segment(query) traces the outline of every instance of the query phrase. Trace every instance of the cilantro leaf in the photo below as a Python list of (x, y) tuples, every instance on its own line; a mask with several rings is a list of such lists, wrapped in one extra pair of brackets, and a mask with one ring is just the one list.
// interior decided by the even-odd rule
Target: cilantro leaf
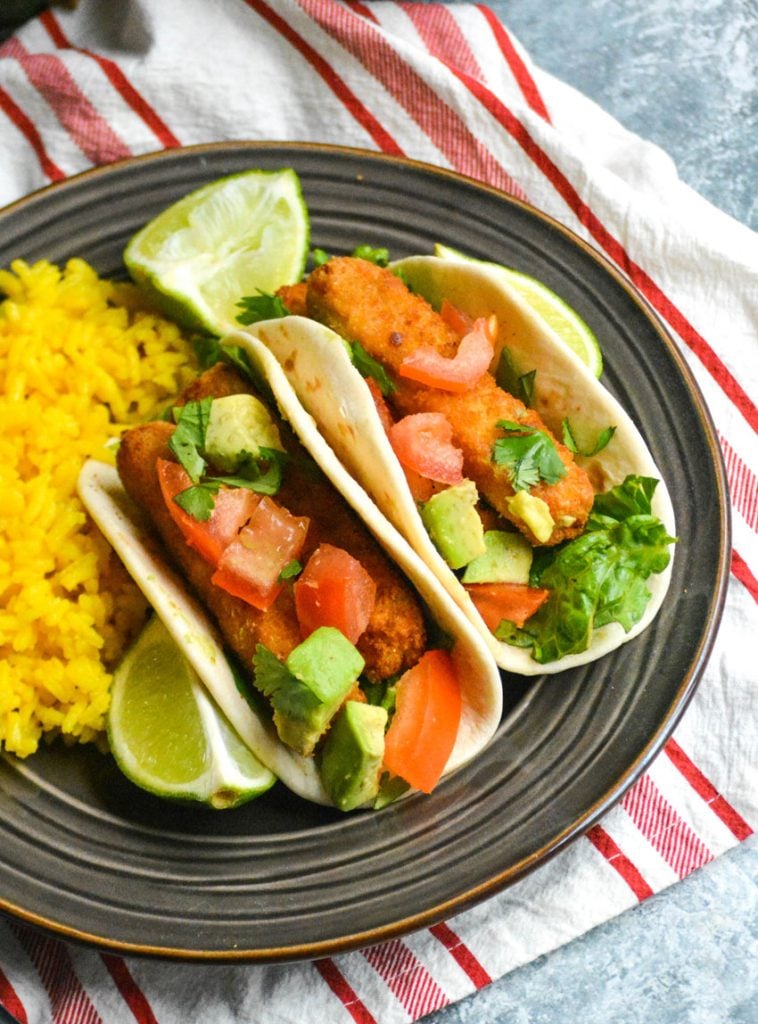
[(396, 388), (384, 367), (377, 361), (370, 356), (358, 341), (354, 341), (350, 345), (354, 366), (364, 378), (371, 377), (376, 381), (382, 394), (386, 396), (395, 392)]
[(583, 535), (555, 548), (544, 549), (535, 556), (529, 583), (551, 590), (550, 597), (521, 630), (504, 621), (495, 633), (498, 638), (516, 646), (531, 646), (533, 658), (541, 664), (587, 649), (591, 641), (593, 630), (617, 621), (627, 633), (642, 617), (651, 596), (646, 583), (650, 575), (664, 571), (670, 559), (669, 545), (674, 542), (659, 519), (650, 513), (650, 502), (657, 480), (630, 475), (622, 484), (596, 497), (588, 525)]
[(314, 268), (321, 266), (331, 258), (329, 253), (322, 248), (315, 247), (310, 254)]
[(235, 304), (244, 311), (236, 316), (236, 320), (240, 323), (247, 326), (260, 321), (284, 317), (289, 315), (289, 311), (280, 297), (260, 290), (256, 296), (244, 296)]
[(278, 581), (285, 581), (297, 577), (302, 572), (303, 568), (302, 564), (297, 559), (293, 559), (286, 564), (279, 574)]
[(198, 521), (207, 521), (212, 514), (214, 507), (214, 496), (219, 487), (204, 482), (189, 487), (175, 495), (173, 500), (186, 512)]
[(563, 444), (573, 453), (589, 458), (597, 454), (605, 448), (612, 438), (616, 431), (616, 426), (610, 426), (600, 431), (592, 445), (580, 446), (576, 440), (572, 427), (568, 418), (565, 418), (562, 423)]
[(219, 361), (221, 346), (220, 340), (216, 336), (201, 334), (203, 335), (195, 335), (191, 340), (191, 344), (201, 369), (205, 370), (209, 368)]
[(389, 252), (387, 248), (380, 247), (376, 248), (366, 244), (355, 247), (351, 254), (353, 257), (362, 259), (370, 262), (380, 267), (386, 267), (389, 262)]
[(508, 436), (498, 439), (493, 446), (492, 459), (495, 464), (506, 467), (512, 485), (515, 491), (527, 490), (541, 481), (551, 484), (556, 482), (567, 474), (553, 441), (545, 432), (527, 425), (507, 420), (499, 420), (496, 426), (507, 432)]
[(244, 487), (260, 494), (275, 495), (280, 489), (284, 467), (289, 459), (286, 452), (261, 446), (257, 455), (246, 452), (241, 453), (241, 461), (234, 475), (205, 477), (204, 483), (215, 485), (216, 489), (222, 484), (232, 487)]
[(188, 402), (174, 412), (176, 427), (169, 441), (169, 448), (189, 475), (193, 483), (198, 483), (207, 463), (202, 455), (209, 420), (212, 398), (208, 397), (200, 400)]
[(295, 719), (308, 719), (308, 713), (319, 706), (321, 702), (317, 696), (307, 685), (292, 674), (284, 663), (280, 662), (272, 652), (262, 644), (258, 644), (253, 658), (254, 686), (269, 699), (275, 712), (284, 718)]

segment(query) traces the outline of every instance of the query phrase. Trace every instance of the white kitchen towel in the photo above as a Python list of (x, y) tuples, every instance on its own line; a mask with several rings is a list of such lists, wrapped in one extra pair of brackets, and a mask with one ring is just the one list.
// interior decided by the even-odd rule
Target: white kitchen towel
[(362, 951), (289, 966), (197, 966), (133, 959), (68, 945), (14, 921), (0, 922), (0, 1004), (27, 1024), (155, 1024), (203, 1020), (221, 1024), (317, 1021), (407, 1022), (456, 1000), (663, 889), (750, 835), (758, 818), (754, 661), (750, 653), (758, 628), (758, 243), (755, 234), (710, 206), (681, 182), (668, 156), (624, 129), (594, 104), (536, 67), (504, 25), (483, 5), (308, 0), (81, 0), (75, 10), (48, 9), (0, 46), (0, 205), (91, 166), (158, 149), (202, 142), (241, 139), (333, 142), (405, 155), (470, 175), (532, 202), (594, 245), (633, 281), (669, 328), (704, 393), (722, 444), (733, 504), (734, 551), (723, 623), (701, 686), (665, 749), (626, 796), (587, 836), (510, 889), (445, 924)]

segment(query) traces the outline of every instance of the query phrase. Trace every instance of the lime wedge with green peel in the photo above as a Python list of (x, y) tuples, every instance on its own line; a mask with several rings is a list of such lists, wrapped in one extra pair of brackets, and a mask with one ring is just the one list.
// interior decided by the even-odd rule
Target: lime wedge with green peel
[(538, 315), (542, 317), (565, 344), (572, 349), (598, 379), (602, 374), (603, 364), (602, 354), (596, 336), (582, 318), (554, 292), (537, 279), (508, 267), (476, 259), (440, 243), (435, 243), (434, 255), (440, 258), (463, 260), (478, 263), (500, 273), (509, 286), (519, 293)]
[(108, 720), (108, 734), (111, 750), (119, 767), (130, 780), (142, 788), (163, 797), (200, 802), (216, 809), (233, 808), (267, 791), (276, 780), (274, 775), (261, 764), (239, 737), (211, 699), (194, 671), (158, 617), (153, 615), (115, 671)]
[(124, 252), (124, 262), (133, 279), (168, 316), (185, 326), (221, 335), (240, 326), (236, 320), (240, 298), (261, 292), (272, 293), (281, 286), (298, 282), (304, 273), (309, 247), (310, 231), (308, 213), (297, 174), (290, 168), (274, 171), (251, 170), (216, 180), (185, 196), (152, 219), (130, 240)]

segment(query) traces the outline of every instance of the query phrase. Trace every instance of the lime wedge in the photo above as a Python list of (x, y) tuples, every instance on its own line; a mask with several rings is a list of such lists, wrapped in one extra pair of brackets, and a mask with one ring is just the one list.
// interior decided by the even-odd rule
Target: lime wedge
[(544, 319), (566, 345), (571, 348), (596, 377), (601, 377), (603, 366), (602, 353), (595, 335), (583, 319), (554, 292), (537, 279), (518, 271), (498, 264), (477, 260), (441, 243), (435, 243), (434, 255), (440, 258), (454, 259), (480, 263), (502, 274), (507, 283)]
[(124, 262), (133, 279), (168, 316), (191, 329), (201, 329), (220, 335), (237, 327), (238, 302), (244, 296), (273, 292), (280, 286), (297, 282), (303, 276), (309, 247), (309, 218), (298, 175), (290, 168), (274, 171), (251, 170), (216, 180), (185, 196), (152, 219), (130, 240), (124, 252)]
[(273, 785), (276, 777), (262, 765), (238, 736), (207, 693), (196, 674), (158, 617), (153, 615), (115, 671), (108, 720), (108, 736), (112, 752), (122, 772), (138, 786), (163, 797), (201, 802), (216, 809), (235, 807), (261, 794)]

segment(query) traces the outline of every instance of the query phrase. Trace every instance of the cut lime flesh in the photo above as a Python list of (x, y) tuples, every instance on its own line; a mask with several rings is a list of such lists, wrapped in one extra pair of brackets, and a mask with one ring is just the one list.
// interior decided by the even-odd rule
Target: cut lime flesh
[(135, 784), (159, 796), (198, 801), (218, 809), (237, 806), (265, 792), (275, 781), (275, 776), (263, 766), (239, 737), (217, 707), (158, 617), (153, 615), (115, 671), (108, 720), (108, 735), (112, 753), (121, 770)]
[(503, 275), (504, 280), (515, 290), (550, 327), (567, 346), (571, 348), (596, 377), (601, 377), (603, 366), (602, 352), (595, 335), (583, 319), (558, 295), (540, 281), (524, 273), (502, 265), (476, 259), (443, 244), (435, 243), (434, 255), (441, 258), (462, 260), (481, 264)]
[(124, 262), (133, 279), (164, 312), (188, 328), (201, 329), (220, 335), (239, 327), (235, 317), (241, 312), (237, 304), (243, 296), (274, 292), (281, 286), (297, 282), (303, 275), (308, 254), (310, 234), (308, 213), (297, 174), (290, 168), (274, 171), (252, 170), (222, 178), (197, 189), (158, 214), (133, 236), (124, 252)]

